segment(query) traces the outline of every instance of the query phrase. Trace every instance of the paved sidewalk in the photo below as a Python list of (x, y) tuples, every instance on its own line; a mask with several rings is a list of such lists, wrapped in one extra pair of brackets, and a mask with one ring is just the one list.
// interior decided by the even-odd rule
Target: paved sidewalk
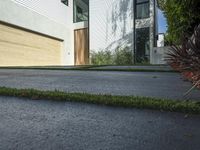
[(146, 70), (144, 69), (149, 70), (155, 70), (168, 71), (172, 71), (172, 68), (170, 66), (164, 65), (153, 66), (149, 65), (151, 66), (107, 66), (93, 67), (90, 69), (142, 69)]
[(33, 100), (23, 99), (4, 97), (0, 97), (0, 150), (6, 150), (10, 149), (19, 150), (25, 149), (40, 150), (48, 150), (52, 149), (67, 150), (132, 150), (200, 150), (200, 116), (188, 116), (184, 114), (163, 112), (148, 110), (129, 109), (113, 107), (100, 106), (80, 103), (60, 102), (41, 100)]

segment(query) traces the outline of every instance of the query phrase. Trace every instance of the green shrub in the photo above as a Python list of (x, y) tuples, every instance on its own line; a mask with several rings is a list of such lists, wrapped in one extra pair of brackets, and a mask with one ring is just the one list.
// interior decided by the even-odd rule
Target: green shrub
[(113, 60), (112, 56), (113, 58), (111, 51), (106, 50), (106, 51), (101, 50), (101, 51), (96, 52), (92, 51), (91, 54), (91, 63), (94, 65), (109, 65), (113, 64)]
[(133, 60), (132, 51), (127, 47), (123, 48), (117, 47), (119, 48), (116, 48), (114, 52), (112, 52), (108, 50), (101, 50), (97, 52), (92, 51), (91, 56), (91, 61), (92, 65), (129, 65), (133, 64)]
[(190, 38), (187, 38), (183, 41), (182, 46), (172, 46), (172, 48), (170, 52), (168, 52), (168, 54), (166, 58), (167, 62), (176, 70), (180, 71), (184, 76), (184, 77), (193, 82), (195, 86), (200, 88), (200, 24), (199, 26), (195, 28), (194, 33)]
[(181, 41), (184, 35), (189, 37), (192, 35), (194, 27), (198, 25), (200, 22), (200, 1), (198, 0), (158, 0), (159, 5), (162, 10), (163, 10), (167, 20), (168, 25), (168, 29), (166, 39), (167, 39), (169, 43), (181, 44)]
[(123, 48), (117, 48), (114, 53), (114, 64), (117, 65), (128, 65), (133, 64), (133, 60), (132, 51), (127, 47)]

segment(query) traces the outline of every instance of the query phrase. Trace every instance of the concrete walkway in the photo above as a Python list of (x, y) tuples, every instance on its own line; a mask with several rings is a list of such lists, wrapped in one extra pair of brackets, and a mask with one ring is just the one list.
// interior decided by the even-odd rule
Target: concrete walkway
[(163, 98), (175, 99), (186, 100), (186, 99), (193, 100), (200, 100), (200, 90), (194, 90), (191, 94), (184, 98), (183, 95), (187, 90), (191, 88), (191, 83), (183, 81), (178, 73), (168, 73), (146, 72), (127, 72), (95, 71), (71, 71), (45, 70), (41, 70), (5, 69), (0, 69), (0, 86), (12, 87), (19, 88), (33, 88), (43, 90), (53, 90), (57, 89), (62, 91), (71, 92), (82, 92), (98, 94), (126, 95), (145, 96)]
[(157, 70), (168, 71), (172, 71), (172, 68), (170, 66), (164, 65), (153, 66), (149, 65), (151, 66), (107, 66), (93, 67), (90, 69), (142, 69), (146, 70), (144, 69), (151, 70)]
[(118, 108), (93, 105), (78, 103), (60, 102), (40, 100), (32, 100), (4, 97), (0, 97), (0, 149), (3, 150), (51, 150), (103, 150), (172, 150), (200, 150), (200, 116), (185, 116), (185, 114), (161, 112), (157, 111), (132, 109)]

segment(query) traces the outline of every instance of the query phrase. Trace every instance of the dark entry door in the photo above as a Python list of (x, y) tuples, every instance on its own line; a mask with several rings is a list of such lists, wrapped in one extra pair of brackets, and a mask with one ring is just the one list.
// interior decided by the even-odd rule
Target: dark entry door
[(150, 56), (150, 42), (149, 38), (150, 34), (149, 28), (139, 28), (141, 29), (136, 29), (136, 55), (135, 53), (136, 57), (135, 55), (136, 59), (136, 63), (144, 63), (149, 62)]

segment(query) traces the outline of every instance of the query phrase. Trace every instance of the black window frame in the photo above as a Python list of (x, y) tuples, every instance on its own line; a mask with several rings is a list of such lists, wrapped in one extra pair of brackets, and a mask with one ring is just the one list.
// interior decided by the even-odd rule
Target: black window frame
[(69, 6), (69, 0), (61, 0), (61, 3), (65, 4), (63, 5)]
[[(138, 0), (136, 0), (136, 7), (135, 5), (136, 12), (135, 10), (136, 16), (135, 14), (136, 18), (137, 19), (146, 19), (150, 17), (150, 0), (145, 0), (142, 2), (138, 2)], [(137, 6), (141, 5), (145, 5), (143, 4), (148, 4), (148, 16), (147, 17), (139, 18), (137, 14)]]

